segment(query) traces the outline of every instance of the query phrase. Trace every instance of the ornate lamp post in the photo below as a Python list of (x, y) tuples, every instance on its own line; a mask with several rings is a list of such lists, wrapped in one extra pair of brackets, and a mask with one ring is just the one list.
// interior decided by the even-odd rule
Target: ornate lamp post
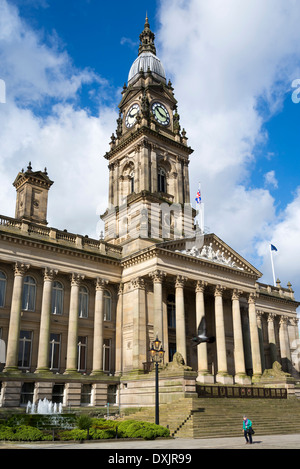
[(151, 359), (155, 364), (155, 422), (158, 426), (159, 424), (159, 388), (158, 369), (158, 365), (162, 362), (164, 355), (165, 352), (162, 347), (161, 342), (156, 335), (156, 338), (154, 342), (152, 342), (152, 346), (150, 350), (150, 355)]

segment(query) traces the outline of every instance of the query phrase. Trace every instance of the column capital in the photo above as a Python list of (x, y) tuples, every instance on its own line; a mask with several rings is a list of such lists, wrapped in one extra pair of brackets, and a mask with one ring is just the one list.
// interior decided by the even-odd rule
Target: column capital
[(149, 277), (151, 277), (154, 283), (161, 283), (164, 279), (166, 277), (166, 273), (160, 270), (156, 270), (150, 273), (149, 272)]
[(257, 299), (259, 296), (259, 294), (255, 292), (251, 292), (249, 295), (248, 302), (250, 304), (255, 304)]
[(132, 288), (136, 288), (145, 289), (145, 282), (144, 278), (140, 277), (136, 277), (136, 278), (131, 280), (131, 284)]
[(181, 276), (183, 275), (178, 275), (176, 278), (175, 284), (175, 288), (183, 288), (186, 281), (187, 281), (187, 277)]
[(204, 292), (204, 291), (208, 284), (209, 283), (202, 280), (198, 280), (197, 282), (196, 280), (195, 291), (196, 293), (200, 292)]
[(268, 313), (267, 316), (267, 321), (270, 322), (274, 322), (274, 320), (277, 315), (278, 314), (272, 313)]
[(30, 267), (30, 264), (20, 263), (22, 262), (16, 262), (14, 266), (14, 275), (17, 276), (24, 276), (27, 271)]
[(239, 300), (240, 297), (243, 293), (243, 291), (238, 289), (233, 289), (232, 296), (232, 300)]
[(71, 286), (80, 286), (82, 281), (84, 280), (85, 276), (80, 274), (74, 273), (72, 273), (71, 276)]
[(118, 295), (122, 295), (124, 291), (124, 284), (122, 283), (120, 283), (118, 287)]
[(223, 294), (223, 291), (226, 290), (226, 287), (221, 285), (216, 285), (215, 288), (214, 295), (215, 297), (217, 296), (221, 296), (222, 298)]
[(44, 281), (53, 281), (56, 276), (57, 276), (58, 272), (58, 270), (51, 269), (47, 267), (44, 270)]
[(95, 281), (95, 287), (96, 291), (99, 291), (104, 290), (105, 286), (108, 284), (108, 280), (101, 278), (97, 277), (97, 279)]
[(281, 316), (279, 322), (280, 326), (285, 325), (288, 323), (288, 319), (290, 319), (286, 316)]

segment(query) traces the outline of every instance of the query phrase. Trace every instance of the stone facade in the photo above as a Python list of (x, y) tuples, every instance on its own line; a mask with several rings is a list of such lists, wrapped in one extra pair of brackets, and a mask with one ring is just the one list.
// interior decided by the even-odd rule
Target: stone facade
[[(154, 374), (149, 372), (151, 344), (158, 335), (165, 351), (164, 360), (160, 374), (162, 401), (167, 402), (186, 395), (195, 395), (196, 383), (251, 384), (258, 382), (264, 372), (278, 362), (284, 371), (299, 378), (299, 359), (293, 358), (299, 343), (296, 309), (298, 305), (290, 284), (284, 289), (279, 282), (276, 287), (259, 283), (261, 273), (216, 235), (200, 233), (194, 221), (195, 211), (191, 208), (188, 166), (192, 150), (187, 144), (186, 132), (181, 127), (172, 85), (166, 82), (162, 66), (156, 59), (153, 34), (146, 19), (139, 50), (140, 65), (148, 64), (146, 71), (141, 67), (132, 72), (127, 86), (123, 90), (116, 135), (112, 135), (109, 151), (105, 156), (109, 164), (109, 180), (108, 209), (102, 216), (105, 226), (105, 238), (98, 240), (47, 227), (47, 196), (52, 183), (45, 172), (33, 172), (31, 165), (16, 177), (17, 202), (15, 218), (0, 216), (0, 326), (1, 352), (0, 357), (1, 407), (14, 407), (45, 398), (62, 402), (66, 406), (97, 405), (116, 402), (120, 405), (154, 405)], [(203, 316), (206, 320), (208, 333), (216, 337), (215, 342), (193, 346), (193, 339)], [(181, 366), (171, 365), (176, 351), (184, 359)]]

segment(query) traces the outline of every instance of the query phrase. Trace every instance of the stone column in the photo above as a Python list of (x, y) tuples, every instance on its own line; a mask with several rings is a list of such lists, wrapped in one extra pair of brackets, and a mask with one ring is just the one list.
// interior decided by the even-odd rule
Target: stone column
[(132, 299), (133, 315), (133, 329), (132, 364), (133, 370), (143, 370), (143, 363), (147, 361), (147, 352), (149, 344), (147, 340), (146, 321), (146, 298), (145, 283), (143, 278), (138, 277), (130, 282), (135, 294)]
[(279, 325), (280, 323), (279, 332), (280, 348), (281, 362), (283, 371), (288, 372), (290, 372), (291, 364), (291, 357), (287, 325), (288, 321), (288, 317), (282, 316), (281, 315)]
[(266, 367), (265, 364), (265, 359), (264, 342), (262, 324), (262, 319), (263, 311), (258, 311), (256, 312), (257, 318), (258, 333), (259, 339), (260, 351), (261, 361), (262, 373)]
[(18, 371), (18, 354), (19, 344), (20, 326), (21, 316), (22, 302), (23, 284), (24, 276), (28, 269), (29, 269), (30, 265), (25, 264), (17, 262), (14, 267), (14, 281), (12, 297), (10, 317), (8, 337), (6, 359), (6, 363), (4, 371)]
[(95, 299), (94, 322), (94, 329), (93, 352), (93, 363), (92, 374), (103, 373), (103, 328), (104, 306), (104, 289), (108, 282), (106, 279), (97, 278), (95, 285), (96, 292), (95, 293)]
[(153, 281), (154, 305), (154, 313), (153, 326), (154, 338), (158, 337), (161, 341), (164, 348), (164, 342), (163, 344), (164, 338), (163, 318), (162, 289), (162, 282), (166, 275), (165, 273), (159, 270), (157, 270), (149, 274)]
[(71, 277), (71, 292), (70, 297), (69, 320), (68, 331), (67, 354), (67, 360), (66, 369), (65, 373), (72, 373), (77, 372), (78, 364), (77, 365), (78, 332), (78, 325), (79, 303), (79, 291), (81, 283), (84, 278), (83, 275), (73, 273)]
[(123, 370), (123, 362), (122, 364), (123, 358), (123, 295), (124, 285), (120, 283), (118, 293), (118, 299), (116, 313), (116, 352), (115, 375), (121, 375)]
[[(197, 346), (197, 350), (198, 372), (197, 381), (204, 383), (214, 383), (214, 376), (211, 375), (208, 370), (207, 345), (207, 343), (202, 343)], [(203, 318), (205, 318), (205, 313), (204, 292), (207, 282), (201, 281), (197, 281), (195, 290), (196, 294), (196, 333)]]
[(260, 377), (262, 373), (260, 350), (259, 338), (257, 322), (256, 311), (256, 301), (257, 293), (250, 293), (248, 301), (249, 307), (249, 324), (250, 332), (251, 350), (252, 356), (253, 378), (254, 380)]
[(217, 285), (214, 292), (215, 300), (215, 315), (216, 337), (217, 361), (218, 366), (217, 377), (216, 376), (217, 381), (226, 384), (233, 384), (233, 378), (228, 374), (227, 363), (226, 349), (225, 328), (224, 320), (223, 301), (223, 291), (226, 289), (222, 285)]
[(187, 279), (180, 275), (176, 277), (175, 290), (175, 298), (176, 320), (176, 351), (180, 353), (184, 359), (184, 363), (187, 364), (186, 344), (185, 321), (184, 295), (184, 284)]
[(233, 324), (234, 346), (235, 375), (234, 379), (236, 384), (250, 384), (251, 380), (246, 374), (245, 364), (244, 349), (242, 327), (240, 307), (240, 301), (239, 303), (240, 296), (243, 292), (234, 288), (232, 296), (232, 314)]
[(58, 271), (53, 269), (45, 268), (44, 273), (44, 280), (42, 301), (41, 314), (40, 328), (39, 343), (38, 354), (37, 367), (36, 372), (49, 371), (49, 354), (50, 332), (51, 305), (52, 295), (53, 283)]
[(267, 318), (268, 324), (268, 332), (269, 346), (271, 363), (271, 367), (276, 360), (277, 362), (277, 351), (275, 335), (274, 320), (276, 316), (275, 314), (271, 313), (269, 313)]

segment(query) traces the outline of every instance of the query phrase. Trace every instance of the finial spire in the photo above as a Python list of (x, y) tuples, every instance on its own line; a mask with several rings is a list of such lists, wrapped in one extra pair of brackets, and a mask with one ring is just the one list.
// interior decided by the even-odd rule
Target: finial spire
[(144, 52), (150, 52), (156, 55), (156, 49), (154, 43), (155, 36), (154, 33), (150, 30), (150, 26), (147, 14), (147, 11), (146, 14), (144, 29), (140, 35), (139, 55)]

